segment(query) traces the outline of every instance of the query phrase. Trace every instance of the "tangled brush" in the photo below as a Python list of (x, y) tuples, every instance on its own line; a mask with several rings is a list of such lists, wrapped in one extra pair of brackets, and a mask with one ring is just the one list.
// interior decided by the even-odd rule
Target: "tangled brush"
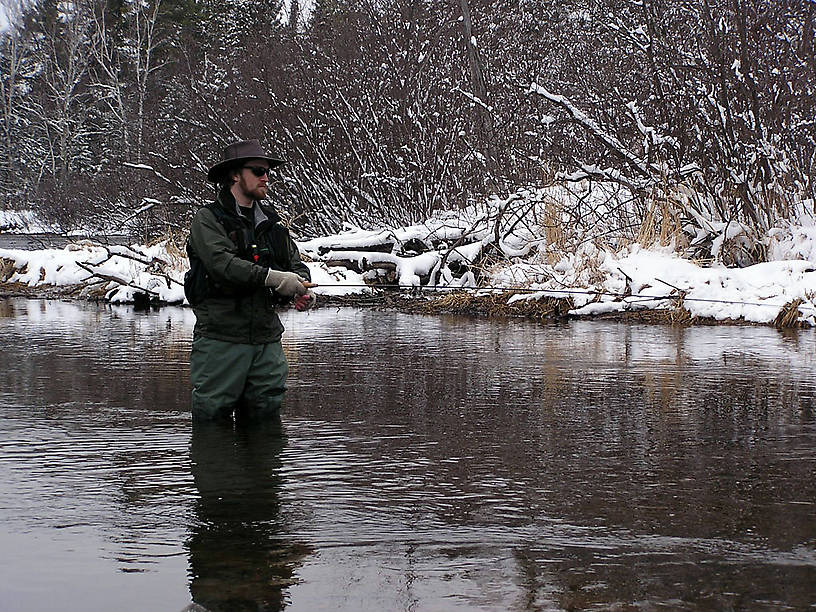
[(513, 291), (494, 293), (478, 295), (471, 292), (457, 292), (423, 302), (417, 309), (422, 312), (429, 314), (437, 314), (441, 313), (496, 317), (523, 317), (540, 319), (564, 318), (574, 306), (573, 300), (569, 298), (544, 297), (536, 299), (519, 300), (509, 303), (510, 298), (518, 293)]
[(789, 302), (784, 305), (775, 319), (774, 324), (778, 329), (787, 328), (800, 327), (803, 325), (800, 321), (801, 314), (798, 307), (805, 302), (800, 298), (798, 298)]

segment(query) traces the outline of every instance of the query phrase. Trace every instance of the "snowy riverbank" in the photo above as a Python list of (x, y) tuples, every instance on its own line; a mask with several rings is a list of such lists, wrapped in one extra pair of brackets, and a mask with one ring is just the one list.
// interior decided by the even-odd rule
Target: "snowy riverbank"
[[(788, 324), (816, 326), (816, 225), (806, 224), (775, 229), (766, 247), (768, 261), (740, 268), (726, 267), (713, 261), (704, 266), (681, 256), (672, 245), (645, 248), (635, 243), (615, 249), (597, 246), (593, 241), (578, 241), (560, 250), (544, 244), (537, 231), (499, 233), (489, 212), (444, 213), (420, 225), (371, 231), (348, 227), (336, 235), (298, 242), (320, 296), (368, 295), (384, 287), (398, 287), (414, 294), (422, 287), (420, 300), (463, 291), (470, 295), (501, 294), (510, 307), (534, 300), (564, 300), (568, 316), (590, 316), (644, 311), (684, 313), (682, 318), (772, 324), (784, 315)], [(17, 293), (98, 298), (115, 304), (147, 299), (162, 304), (184, 304), (182, 281), (187, 264), (182, 248), (168, 240), (153, 245), (109, 246), (81, 239), (62, 248), (31, 250), (0, 248), (0, 287), (5, 295)], [(715, 247), (735, 231), (727, 226), (710, 240)], [(507, 206), (500, 202), (493, 210)]]

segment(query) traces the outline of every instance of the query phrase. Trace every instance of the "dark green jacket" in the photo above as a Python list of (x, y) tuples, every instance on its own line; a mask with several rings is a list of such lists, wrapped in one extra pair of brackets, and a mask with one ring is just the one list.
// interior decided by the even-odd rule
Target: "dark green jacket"
[(207, 297), (194, 306), (196, 322), (193, 334), (230, 342), (249, 344), (261, 344), (279, 341), (283, 332), (283, 326), (275, 310), (282, 300), (273, 290), (263, 285), (269, 268), (293, 272), (309, 281), (310, 275), (308, 267), (301, 261), (299, 251), (274, 209), (259, 202), (255, 202), (255, 226), (237, 211), (236, 203), (229, 189), (225, 188), (220, 191), (213, 206), (221, 206), (224, 222), (220, 221), (208, 206), (197, 211), (191, 224), (189, 246), (194, 255), (200, 259), (207, 274), (209, 289)]

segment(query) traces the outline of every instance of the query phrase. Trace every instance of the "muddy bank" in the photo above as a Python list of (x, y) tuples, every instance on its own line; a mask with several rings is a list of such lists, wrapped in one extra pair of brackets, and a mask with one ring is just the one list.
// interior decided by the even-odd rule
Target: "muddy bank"
[(346, 306), (390, 310), (416, 314), (452, 314), (484, 318), (521, 318), (529, 320), (549, 321), (570, 319), (628, 321), (643, 323), (680, 325), (757, 325), (743, 321), (729, 320), (722, 321), (707, 317), (694, 317), (682, 306), (664, 310), (647, 309), (589, 315), (569, 314), (574, 305), (570, 298), (544, 298), (507, 303), (509, 299), (518, 293), (512, 291), (485, 295), (476, 295), (472, 292), (448, 293), (440, 297), (438, 293), (413, 295), (389, 291), (380, 291), (374, 295), (321, 296), (318, 306)]
[(46, 285), (30, 286), (24, 283), (10, 282), (0, 282), (0, 298), (21, 297), (36, 299), (71, 299), (104, 302), (105, 290), (97, 286), (90, 286), (81, 284), (60, 286), (54, 285)]

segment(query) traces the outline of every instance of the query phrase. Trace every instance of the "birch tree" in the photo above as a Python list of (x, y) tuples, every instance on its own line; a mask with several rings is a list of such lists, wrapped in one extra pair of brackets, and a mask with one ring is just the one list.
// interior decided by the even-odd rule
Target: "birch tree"
[(19, 27), (22, 17), (22, 7), (20, 3), (9, 3), (4, 7), (12, 24), (6, 32), (0, 33), (0, 119), (2, 120), (0, 138), (0, 190), (10, 199), (21, 195), (25, 186), (21, 181), (23, 164), (22, 143), (25, 136), (26, 118), (24, 111), (25, 96), (29, 89), (33, 70), (32, 45), (24, 29)]
[(493, 111), (488, 95), (488, 91), (476, 36), (474, 32), (469, 0), (459, 0), (459, 7), (461, 11), (462, 31), (470, 77), (470, 86), (471, 92), (463, 92), (469, 97), (474, 109), (477, 120), (476, 130), (479, 141), (484, 149), (485, 165), (488, 172), (495, 175), (497, 162), (495, 146), (495, 141)]
[(43, 170), (55, 178), (60, 185), (66, 185), (74, 168), (90, 163), (89, 139), (97, 131), (91, 120), (89, 108), (88, 72), (92, 47), (92, 14), (87, 3), (76, 3), (70, 12), (65, 12), (58, 5), (48, 2), (42, 6), (40, 16), (40, 34), (37, 38), (37, 59), (41, 66), (36, 93), (40, 107), (40, 115), (35, 117), (37, 131), (45, 143), (47, 153), (43, 161)]

